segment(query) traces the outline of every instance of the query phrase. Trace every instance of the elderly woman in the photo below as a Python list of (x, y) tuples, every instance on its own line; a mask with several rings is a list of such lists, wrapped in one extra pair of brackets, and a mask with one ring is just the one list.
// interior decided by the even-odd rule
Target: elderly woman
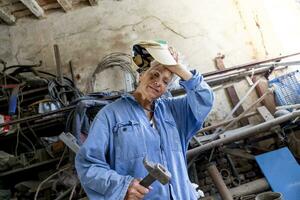
[[(138, 86), (132, 94), (126, 94), (119, 99), (101, 109), (95, 118), (89, 132), (88, 138), (82, 146), (76, 157), (76, 168), (82, 185), (90, 200), (138, 200), (142, 199), (161, 200), (197, 200), (196, 193), (189, 180), (186, 165), (186, 153), (189, 140), (201, 127), (213, 104), (213, 95), (211, 90), (199, 73), (194, 70), (190, 72), (178, 62), (177, 54), (165, 43), (153, 41), (139, 43), (133, 46), (133, 59), (140, 73)], [(148, 172), (143, 165), (144, 156), (153, 163), (160, 163), (171, 173), (172, 177), (167, 185), (163, 185), (156, 180), (148, 189), (139, 184), (142, 178), (146, 176)], [(160, 98), (166, 91), (175, 74), (181, 78), (180, 85), (184, 87), (186, 95), (175, 98)]]

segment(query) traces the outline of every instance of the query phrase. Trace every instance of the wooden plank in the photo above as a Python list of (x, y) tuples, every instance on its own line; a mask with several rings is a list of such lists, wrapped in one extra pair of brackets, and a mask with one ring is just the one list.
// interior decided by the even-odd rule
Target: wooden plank
[(90, 4), (93, 6), (99, 5), (98, 4), (98, 0), (89, 0)]
[(27, 9), (28, 10), (25, 10), (14, 12), (14, 16), (17, 18), (19, 18), (32, 15), (32, 12)]
[(257, 110), (258, 112), (264, 120), (265, 121), (269, 121), (274, 119), (274, 117), (270, 112), (265, 106), (260, 106), (262, 107), (258, 107)]
[(3, 7), (12, 5), (20, 0), (0, 0), (0, 7)]
[[(230, 101), (233, 107), (238, 104), (239, 100), (239, 98), (234, 87), (235, 86), (231, 86), (227, 88), (226, 87), (226, 92), (230, 99)], [(225, 68), (225, 66), (223, 62), (224, 56), (225, 55), (218, 54), (218, 55), (215, 59), (215, 63), (217, 68), (220, 70), (224, 70)], [(236, 114), (237, 116), (244, 112), (244, 110), (242, 106), (239, 106), (235, 112), (235, 116)], [(240, 121), (241, 125), (244, 126), (249, 124), (249, 122), (247, 118), (242, 118)]]
[(47, 4), (41, 7), (45, 10), (47, 10), (61, 8), (61, 5), (58, 3), (50, 3), (52, 4)]
[(72, 9), (72, 3), (68, 0), (57, 0), (57, 1), (61, 6), (65, 12), (66, 12)]
[[(25, 16), (32, 15), (32, 13), (27, 9), (25, 10), (21, 10), (14, 12), (14, 16), (17, 18), (20, 18)], [(56, 3), (47, 4), (42, 6), (43, 10), (45, 11), (53, 9), (59, 9), (61, 8), (60, 4), (56, 2)]]
[(12, 15), (8, 12), (1, 8), (0, 9), (0, 18), (7, 24), (11, 25), (15, 23), (16, 19), (14, 15)]
[(20, 11), (28, 10), (26, 6), (20, 2), (19, 2), (15, 4), (10, 6), (9, 7), (11, 11), (11, 13), (12, 13)]
[[(266, 97), (263, 101), (263, 105), (267, 107), (267, 109), (272, 113), (270, 114), (274, 114), (276, 110), (276, 106), (274, 94), (273, 93), (266, 96)], [(258, 95), (260, 97), (267, 91), (269, 87), (268, 84), (268, 80), (265, 78), (263, 78), (262, 81), (260, 81), (256, 87), (257, 88), (255, 88)], [(253, 82), (255, 82), (260, 78), (257, 76), (255, 76), (252, 78)]]
[(44, 16), (44, 11), (35, 0), (20, 0), (35, 16), (39, 18), (43, 18), (45, 15)]
[(57, 3), (57, 0), (36, 0), (38, 4), (42, 7), (45, 5), (55, 3)]

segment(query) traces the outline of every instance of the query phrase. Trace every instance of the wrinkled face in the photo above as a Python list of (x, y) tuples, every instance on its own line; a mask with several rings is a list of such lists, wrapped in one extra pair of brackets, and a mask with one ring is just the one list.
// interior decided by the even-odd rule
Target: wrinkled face
[(173, 74), (166, 68), (162, 65), (157, 65), (150, 68), (140, 76), (140, 81), (137, 90), (143, 97), (151, 101), (156, 99), (166, 92), (168, 85), (170, 82), (172, 78)]

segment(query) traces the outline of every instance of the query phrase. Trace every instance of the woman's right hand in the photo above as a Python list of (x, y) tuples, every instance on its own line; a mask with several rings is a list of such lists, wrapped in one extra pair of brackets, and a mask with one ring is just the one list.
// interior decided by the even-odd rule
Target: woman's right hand
[(144, 187), (138, 183), (140, 183), (140, 180), (134, 178), (129, 186), (124, 200), (142, 200), (144, 197), (149, 191), (149, 189)]

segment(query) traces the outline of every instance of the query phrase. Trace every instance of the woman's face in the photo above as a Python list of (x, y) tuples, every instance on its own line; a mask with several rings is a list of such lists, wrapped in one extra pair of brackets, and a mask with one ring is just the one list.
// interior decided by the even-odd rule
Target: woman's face
[(163, 94), (166, 92), (168, 85), (170, 82), (172, 78), (172, 73), (166, 68), (162, 65), (159, 64), (150, 68), (140, 76), (140, 81), (138, 86), (137, 91), (140, 92), (143, 97), (151, 101), (152, 101), (158, 98)]

